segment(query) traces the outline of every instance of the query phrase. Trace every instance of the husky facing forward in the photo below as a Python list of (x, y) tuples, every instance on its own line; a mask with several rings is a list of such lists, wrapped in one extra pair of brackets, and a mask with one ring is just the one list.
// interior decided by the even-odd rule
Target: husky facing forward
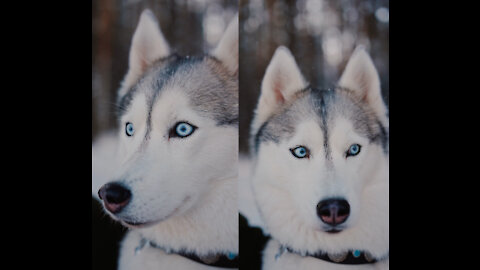
[(378, 74), (368, 54), (362, 48), (357, 48), (351, 57), (336, 89), (322, 90), (311, 87), (306, 82), (289, 50), (281, 46), (275, 53), (266, 71), (261, 88), (261, 93), (252, 127), (251, 141), (255, 164), (252, 182), (256, 201), (262, 217), (272, 238), (266, 246), (263, 259), (263, 269), (388, 269), (389, 240), (388, 209), (388, 169), (389, 165), (388, 148), (388, 123), (387, 110), (381, 96)]
[(127, 227), (132, 229), (123, 241), (120, 254), (119, 269), (201, 269), (238, 268), (237, 156), (238, 150), (238, 15), (233, 19), (216, 48), (209, 54), (199, 57), (183, 57), (173, 53), (159, 29), (156, 19), (151, 11), (147, 10), (142, 13), (132, 41), (129, 58), (129, 68), (118, 94), (119, 117), (118, 148), (118, 169), (113, 176), (98, 192), (107, 213)]

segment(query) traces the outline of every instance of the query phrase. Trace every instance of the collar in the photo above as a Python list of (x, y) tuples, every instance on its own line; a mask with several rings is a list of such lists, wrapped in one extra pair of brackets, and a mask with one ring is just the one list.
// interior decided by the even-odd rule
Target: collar
[(185, 250), (175, 251), (161, 246), (154, 242), (142, 237), (142, 238), (139, 244), (135, 249), (135, 256), (148, 244), (150, 247), (159, 249), (163, 251), (168, 254), (174, 254), (179, 255), (194, 261), (198, 263), (213, 267), (228, 268), (239, 268), (239, 255), (234, 253), (230, 252), (226, 254), (218, 253), (211, 253), (207, 255), (199, 256), (193, 252), (189, 252)]
[(335, 254), (327, 253), (323, 251), (319, 251), (314, 253), (304, 252), (299, 252), (292, 249), (286, 246), (281, 245), (278, 252), (275, 256), (275, 261), (282, 255), (286, 252), (294, 253), (303, 257), (307, 256), (315, 258), (333, 263), (340, 264), (347, 264), (351, 265), (366, 264), (372, 264), (385, 259), (388, 257), (388, 254), (380, 258), (374, 258), (369, 252), (360, 250), (350, 250), (340, 253)]

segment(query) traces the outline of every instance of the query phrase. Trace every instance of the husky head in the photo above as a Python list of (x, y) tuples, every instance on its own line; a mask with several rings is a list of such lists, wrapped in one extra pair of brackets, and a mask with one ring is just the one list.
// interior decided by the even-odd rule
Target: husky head
[(252, 126), (251, 143), (255, 159), (253, 186), (256, 201), (269, 233), (284, 245), (302, 252), (342, 252), (353, 249), (364, 249), (375, 256), (383, 256), (388, 250), (388, 123), (387, 110), (381, 96), (378, 74), (368, 54), (361, 48), (357, 48), (351, 57), (335, 89), (325, 90), (315, 89), (307, 84), (289, 50), (281, 46), (276, 51), (265, 73), (261, 87), (261, 93)]
[(238, 144), (238, 16), (231, 22), (216, 48), (208, 54), (198, 57), (180, 56), (172, 52), (163, 35), (152, 12), (147, 10), (142, 13), (132, 40), (129, 58), (129, 68), (118, 94), (119, 120), (119, 149), (117, 155), (121, 168), (113, 179), (99, 190), (99, 195), (103, 202), (107, 212), (127, 226), (140, 226), (159, 222), (173, 216), (181, 215), (202, 203), (201, 199), (205, 193), (213, 189), (218, 182), (236, 176)]

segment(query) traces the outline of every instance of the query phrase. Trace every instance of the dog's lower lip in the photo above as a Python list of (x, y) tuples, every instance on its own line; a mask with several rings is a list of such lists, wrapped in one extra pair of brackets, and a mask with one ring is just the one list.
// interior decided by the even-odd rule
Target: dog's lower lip
[[(171, 213), (164, 218), (160, 220), (155, 221), (139, 222), (130, 221), (124, 220), (121, 219), (121, 221), (128, 225), (132, 226), (141, 227), (152, 225), (160, 222), (166, 219), (167, 219), (177, 211), (180, 207), (180, 206), (176, 208), (171, 212)], [(188, 196), (182, 201), (182, 205), (186, 203), (190, 198), (190, 196)]]
[(133, 226), (141, 227), (151, 225), (157, 222), (153, 221), (147, 222), (137, 222), (122, 220), (122, 221), (128, 225)]
[(126, 223), (130, 225), (135, 225), (135, 226), (147, 224), (149, 222), (137, 222), (123, 221)]
[(342, 232), (345, 228), (341, 227), (333, 227), (327, 226), (329, 227), (324, 227), (320, 230), (322, 231), (330, 234), (334, 234)]

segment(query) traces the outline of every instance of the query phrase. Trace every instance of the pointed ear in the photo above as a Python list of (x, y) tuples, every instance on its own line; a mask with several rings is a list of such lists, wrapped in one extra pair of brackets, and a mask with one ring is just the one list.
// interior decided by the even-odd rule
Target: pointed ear
[(211, 55), (218, 59), (224, 64), (231, 74), (237, 74), (238, 70), (238, 46), (239, 42), (238, 17), (238, 12), (231, 21), (225, 31), (216, 48), (212, 51)]
[(339, 86), (344, 87), (356, 92), (357, 96), (368, 104), (373, 109), (384, 125), (388, 125), (386, 113), (387, 111), (381, 95), (380, 82), (378, 73), (370, 57), (362, 46), (358, 46), (350, 58), (342, 75), (339, 81)]
[(294, 58), (290, 51), (285, 46), (280, 46), (275, 52), (271, 61), (266, 70), (261, 87), (261, 93), (256, 111), (255, 122), (253, 126), (254, 130), (260, 126), (264, 121), (274, 113), (276, 109), (289, 100), (290, 100), (295, 93), (305, 88), (308, 84), (303, 77), (299, 68), (296, 63)]
[(155, 16), (151, 10), (147, 9), (141, 13), (138, 25), (133, 36), (129, 56), (129, 69), (120, 89), (119, 96), (123, 96), (129, 87), (131, 87), (147, 68), (157, 59), (168, 56), (170, 53), (170, 49), (159, 27)]

